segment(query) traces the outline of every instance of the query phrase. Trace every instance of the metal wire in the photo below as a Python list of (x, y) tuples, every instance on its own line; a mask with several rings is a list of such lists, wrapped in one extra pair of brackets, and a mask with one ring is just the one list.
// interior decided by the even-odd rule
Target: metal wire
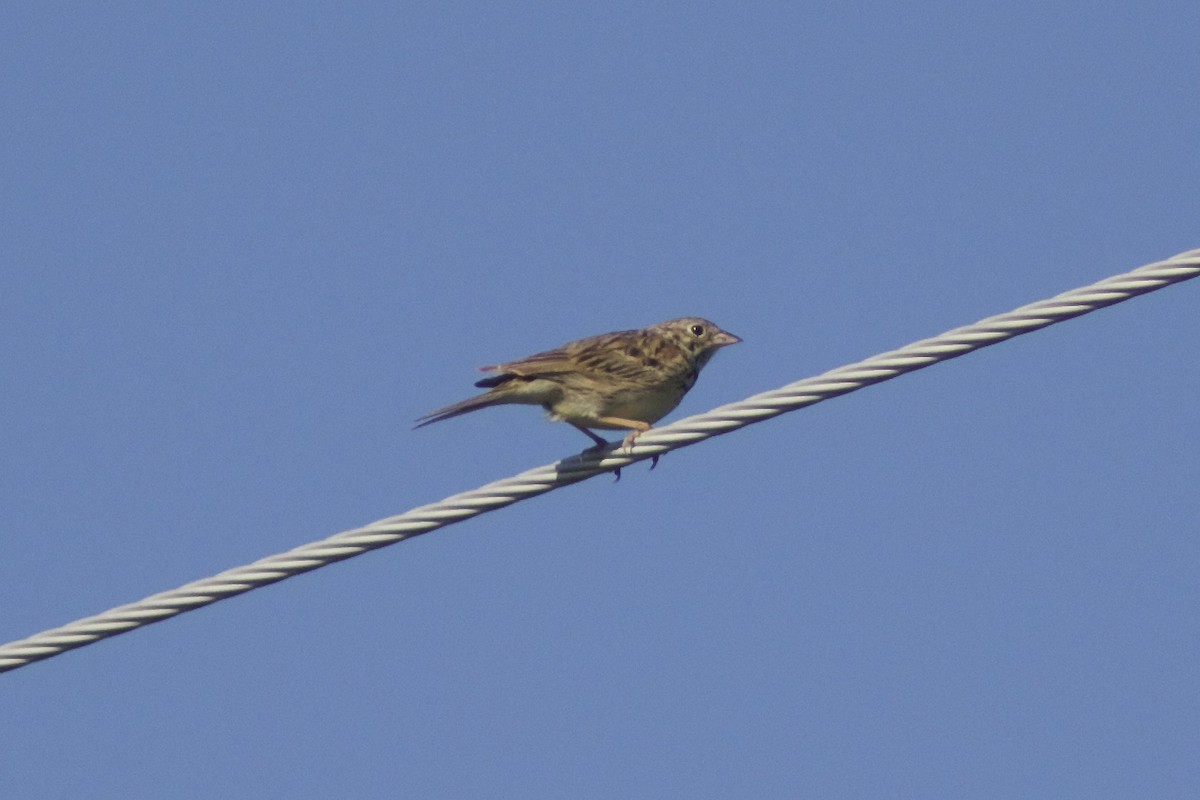
[(645, 432), (628, 451), (617, 445), (605, 452), (580, 454), (354, 529), (92, 616), (0, 646), (0, 672), (7, 671), (378, 548), (416, 536), (606, 472), (910, 372), (1200, 275), (1200, 248), (1119, 275), (894, 350)]

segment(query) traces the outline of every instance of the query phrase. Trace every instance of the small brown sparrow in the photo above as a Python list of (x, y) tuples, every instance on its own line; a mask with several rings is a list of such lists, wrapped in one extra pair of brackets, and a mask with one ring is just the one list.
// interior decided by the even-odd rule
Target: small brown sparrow
[(639, 329), (603, 334), (574, 341), (554, 349), (511, 362), (480, 368), (496, 374), (474, 384), (489, 391), (419, 417), (418, 427), (498, 404), (541, 405), (552, 420), (568, 422), (602, 447), (610, 444), (590, 429), (631, 430), (622, 443), (627, 449), (638, 436), (675, 408), (695, 383), (699, 373), (719, 348), (742, 341), (703, 318), (680, 318)]

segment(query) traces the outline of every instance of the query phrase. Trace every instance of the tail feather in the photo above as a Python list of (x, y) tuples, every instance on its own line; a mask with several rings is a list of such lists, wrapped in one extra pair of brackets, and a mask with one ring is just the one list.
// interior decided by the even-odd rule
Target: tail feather
[(474, 385), (479, 388), (493, 388), (512, 381), (518, 377), (510, 372), (497, 375), (479, 380)]
[(418, 418), (414, 429), (494, 405), (506, 402), (504, 399), (498, 398), (492, 393), (485, 393), (433, 411)]

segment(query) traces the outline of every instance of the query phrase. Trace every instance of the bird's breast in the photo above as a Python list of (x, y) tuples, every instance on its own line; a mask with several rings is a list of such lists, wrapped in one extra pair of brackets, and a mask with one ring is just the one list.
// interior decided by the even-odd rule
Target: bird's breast
[[(581, 412), (579, 417), (589, 417), (593, 420), (605, 417), (639, 421), (653, 424), (673, 410), (680, 402), (686, 391), (681, 385), (608, 391), (585, 399), (575, 407), (567, 409), (554, 408), (555, 412), (570, 420), (585, 424), (580, 418), (574, 418), (563, 410)], [(561, 405), (576, 406), (574, 402), (581, 399), (568, 396)], [(593, 427), (603, 428), (610, 427), (592, 422)]]

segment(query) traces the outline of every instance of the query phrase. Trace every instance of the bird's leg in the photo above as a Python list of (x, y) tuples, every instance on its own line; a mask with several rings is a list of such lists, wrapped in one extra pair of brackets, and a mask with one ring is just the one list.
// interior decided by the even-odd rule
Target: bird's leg
[[(596, 421), (605, 425), (617, 428), (631, 429), (629, 434), (625, 435), (620, 449), (631, 450), (633, 443), (639, 435), (650, 429), (650, 424), (643, 421), (626, 419), (615, 417), (599, 417)], [(572, 426), (584, 433), (596, 442), (596, 446), (588, 450), (599, 450), (611, 444), (588, 429), (571, 421)], [(657, 466), (659, 455), (655, 454), (652, 458), (651, 470)], [(613, 470), (618, 482), (620, 478), (620, 469)]]
[[(650, 429), (650, 424), (643, 421), (625, 419), (613, 417), (603, 417), (598, 420), (609, 425), (632, 429), (630, 433), (625, 436), (622, 442), (622, 449), (631, 450), (633, 443), (639, 435)], [(659, 460), (659, 454), (651, 456), (651, 471), (655, 468)]]
[[(588, 448), (583, 452), (593, 452), (601, 450), (608, 446), (610, 442), (597, 435), (587, 428), (570, 421), (572, 426), (592, 439), (596, 443), (592, 448)], [(621, 475), (621, 469), (618, 467), (613, 470), (615, 477), (615, 482), (619, 482)]]
[(631, 432), (624, 437), (622, 444), (623, 449), (630, 450), (635, 439), (641, 434), (650, 429), (650, 424), (639, 420), (632, 420), (614, 417), (600, 417), (597, 421), (616, 428), (622, 428), (631, 429)]
[(588, 428), (570, 421), (570, 424), (595, 442), (595, 447), (588, 450), (598, 450), (608, 446), (610, 442), (594, 433)]

